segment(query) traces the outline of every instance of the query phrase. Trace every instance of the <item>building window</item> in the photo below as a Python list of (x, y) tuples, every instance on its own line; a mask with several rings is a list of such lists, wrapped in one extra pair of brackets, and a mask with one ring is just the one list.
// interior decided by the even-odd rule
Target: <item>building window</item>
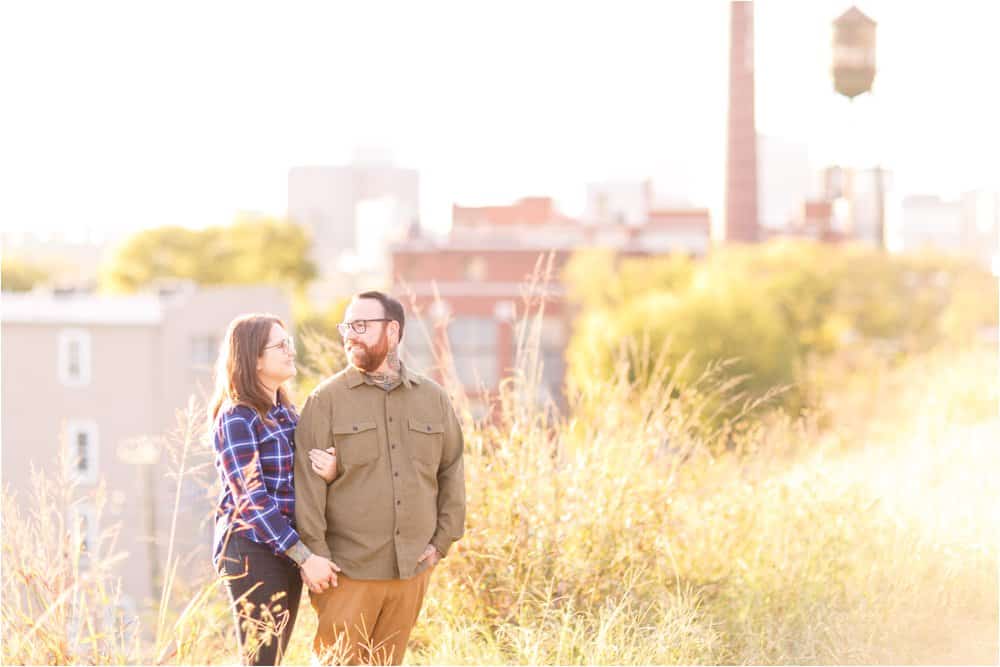
[(453, 318), (448, 327), (448, 335), (457, 377), (466, 388), (477, 389), (484, 385), (488, 389), (496, 388), (498, 381), (497, 340), (497, 323), (493, 317), (459, 316)]
[(72, 421), (67, 424), (66, 433), (67, 454), (66, 461), (68, 477), (80, 483), (93, 484), (97, 482), (98, 453), (97, 424), (92, 421)]
[(477, 399), (471, 399), (468, 404), (470, 413), (472, 418), (477, 421), (480, 421), (486, 418), (489, 414), (489, 405), (486, 401)]
[(511, 323), (516, 321), (517, 311), (515, 303), (510, 300), (497, 301), (494, 307), (494, 316), (498, 321)]
[(481, 282), (485, 280), (487, 276), (487, 263), (484, 257), (480, 256), (475, 256), (465, 261), (465, 279), (474, 282)]
[(200, 369), (210, 369), (215, 362), (218, 352), (218, 339), (213, 336), (195, 336), (191, 338), (191, 363), (193, 367)]
[(78, 329), (67, 329), (60, 332), (58, 342), (58, 369), (60, 382), (65, 386), (74, 387), (89, 385), (91, 377), (91, 343), (89, 331)]
[(139, 624), (139, 619), (135, 602), (133, 598), (126, 594), (122, 594), (118, 601), (113, 605), (103, 607), (103, 627), (106, 638), (106, 643), (109, 647), (133, 645), (136, 641)]
[(96, 539), (97, 534), (96, 513), (94, 506), (90, 502), (79, 501), (70, 506), (69, 519), (69, 525), (73, 545), (79, 548), (81, 555), (89, 558), (97, 546)]
[(566, 369), (565, 356), (565, 350), (568, 343), (565, 324), (561, 319), (551, 318), (544, 318), (542, 323), (541, 336), (541, 347), (543, 367), (542, 371), (543, 381), (547, 388), (552, 399), (556, 400), (561, 394)]

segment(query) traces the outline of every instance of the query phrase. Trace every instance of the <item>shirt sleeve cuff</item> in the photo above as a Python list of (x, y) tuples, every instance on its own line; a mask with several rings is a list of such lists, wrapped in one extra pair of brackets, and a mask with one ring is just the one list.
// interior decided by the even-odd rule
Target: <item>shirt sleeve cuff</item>
[(300, 540), (297, 541), (283, 553), (300, 566), (307, 560), (309, 556), (313, 555), (309, 548)]
[(431, 539), (430, 544), (435, 547), (441, 556), (442, 559), (447, 556), (448, 551), (453, 542), (449, 540), (435, 536)]

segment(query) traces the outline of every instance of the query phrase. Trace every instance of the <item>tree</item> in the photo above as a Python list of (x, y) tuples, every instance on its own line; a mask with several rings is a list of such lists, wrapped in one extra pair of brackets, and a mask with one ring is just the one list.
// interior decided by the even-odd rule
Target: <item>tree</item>
[[(803, 406), (804, 396), (815, 393), (805, 382), (810, 362), (853, 344), (872, 344), (895, 355), (924, 350), (943, 343), (962, 345), (997, 323), (997, 285), (988, 272), (964, 259), (930, 254), (890, 256), (862, 245), (835, 246), (805, 241), (778, 240), (752, 246), (719, 248), (697, 263), (682, 257), (617, 258), (606, 252), (584, 252), (572, 257), (563, 274), (569, 297), (579, 312), (567, 353), (569, 379), (581, 386), (613, 377), (624, 344), (648, 339), (652, 356), (664, 350), (669, 366), (678, 368), (682, 359), (689, 358), (676, 381), (689, 384), (712, 362), (736, 360), (725, 367), (731, 376), (746, 376), (741, 388), (758, 397), (777, 387), (790, 387), (781, 398), (792, 412)], [(650, 365), (629, 358), (629, 373), (641, 381), (657, 381), (643, 375)]]
[(342, 369), (347, 362), (343, 347), (343, 341), (336, 326), (343, 320), (350, 298), (338, 299), (324, 308), (317, 308), (303, 298), (298, 298), (293, 305), (294, 323), (296, 334), (297, 365), (300, 370), (296, 382), (297, 396), (303, 401), (320, 382)]
[(143, 231), (130, 237), (117, 251), (108, 264), (102, 267), (101, 288), (114, 292), (133, 292), (163, 279), (185, 279), (204, 285), (253, 284), (261, 283), (278, 285), (300, 292), (316, 275), (316, 267), (308, 257), (310, 241), (303, 227), (286, 221), (268, 218), (238, 219), (233, 225), (194, 230), (178, 226), (167, 226)]
[(19, 292), (31, 290), (36, 285), (50, 279), (50, 272), (46, 267), (9, 256), (2, 259), (2, 275), (0, 275), (0, 285), (5, 292)]

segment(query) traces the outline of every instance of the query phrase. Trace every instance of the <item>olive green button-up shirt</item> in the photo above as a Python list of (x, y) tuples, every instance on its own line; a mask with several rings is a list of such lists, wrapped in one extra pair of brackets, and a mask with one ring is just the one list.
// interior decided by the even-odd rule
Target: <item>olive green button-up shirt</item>
[[(416, 562), (428, 544), (434, 545), (443, 556), (464, 531), (465, 499), (462, 432), (448, 396), (438, 384), (402, 366), (402, 381), (388, 390), (367, 382), (364, 373), (350, 366), (315, 388), (303, 407), (296, 431), (295, 479), (297, 531), (308, 549), (335, 562), (347, 577), (359, 579), (405, 579), (420, 573), (427, 566)], [(309, 449), (336, 447), (338, 476), (330, 485), (310, 469)]]

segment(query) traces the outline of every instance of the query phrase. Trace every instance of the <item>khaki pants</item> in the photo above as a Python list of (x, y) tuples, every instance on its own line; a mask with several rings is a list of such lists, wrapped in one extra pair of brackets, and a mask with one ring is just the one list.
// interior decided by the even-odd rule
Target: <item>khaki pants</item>
[(318, 627), (313, 649), (324, 663), (401, 665), (408, 639), (417, 620), (433, 567), (422, 573), (406, 580), (357, 580), (338, 575), (338, 586), (319, 594), (310, 592), (311, 603), (318, 616)]

